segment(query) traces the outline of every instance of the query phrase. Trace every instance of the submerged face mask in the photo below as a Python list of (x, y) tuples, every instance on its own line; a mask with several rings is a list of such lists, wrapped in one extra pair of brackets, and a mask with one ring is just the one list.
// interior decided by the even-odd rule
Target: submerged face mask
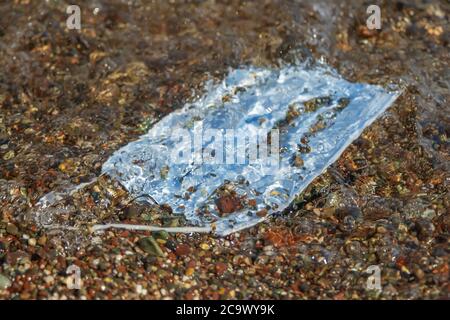
[(198, 226), (208, 226), (219, 235), (225, 235), (259, 223), (275, 212), (281, 211), (319, 175), (338, 158), (348, 145), (395, 101), (400, 92), (389, 92), (378, 86), (348, 82), (327, 67), (306, 68), (301, 66), (285, 66), (279, 69), (268, 69), (249, 67), (232, 70), (221, 83), (208, 83), (203, 97), (166, 116), (158, 122), (143, 136), (115, 152), (103, 166), (102, 172), (117, 180), (134, 196), (148, 196), (159, 204), (170, 205), (174, 214), (184, 215), (191, 224)]

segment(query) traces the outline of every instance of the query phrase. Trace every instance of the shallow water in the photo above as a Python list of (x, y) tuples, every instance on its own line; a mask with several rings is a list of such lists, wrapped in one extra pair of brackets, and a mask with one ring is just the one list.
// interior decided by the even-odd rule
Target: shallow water
[[(200, 275), (191, 290), (208, 299), (217, 286), (216, 277), (206, 276), (218, 261), (229, 261), (233, 271), (220, 285), (241, 298), (308, 298), (371, 297), (365, 290), (364, 268), (375, 263), (383, 267), (383, 297), (407, 299), (446, 297), (448, 282), (449, 195), (450, 149), (449, 75), (450, 7), (448, 1), (385, 1), (381, 3), (382, 30), (370, 31), (365, 27), (367, 3), (357, 0), (275, 1), (142, 1), (114, 0), (78, 1), (83, 12), (81, 32), (65, 29), (66, 2), (17, 0), (0, 2), (0, 197), (1, 203), (0, 248), (0, 272), (11, 279), (22, 277), (9, 292), (0, 292), (1, 298), (34, 297), (80, 297), (62, 287), (65, 267), (74, 261), (56, 259), (52, 252), (59, 252), (60, 258), (75, 252), (78, 260), (87, 265), (98, 259), (113, 259), (112, 250), (135, 251), (137, 238), (149, 235), (141, 232), (106, 232), (85, 238), (79, 235), (79, 227), (99, 223), (128, 223), (166, 225), (165, 213), (146, 207), (146, 213), (136, 217), (123, 216), (128, 199), (114, 196), (115, 187), (78, 189), (58, 208), (62, 214), (52, 223), (77, 229), (75, 236), (66, 230), (48, 230), (36, 224), (36, 202), (51, 191), (57, 200), (59, 190), (67, 190), (67, 185), (78, 186), (100, 175), (102, 167), (114, 152), (139, 138), (148, 126), (183, 106), (189, 98), (200, 99), (206, 79), (222, 80), (230, 69), (250, 65), (267, 68), (294, 61), (323, 60), (349, 81), (387, 86), (393, 82), (407, 88), (393, 105), (355, 140), (329, 169), (306, 188), (283, 215), (225, 239), (196, 234), (192, 237), (178, 234), (171, 237), (172, 242), (188, 244), (195, 250), (190, 257), (157, 265), (171, 274), (183, 274), (189, 258), (201, 262)], [(104, 274), (93, 269), (86, 273), (86, 291), (81, 295), (90, 298), (134, 298), (135, 279), (143, 279), (157, 289), (149, 289), (147, 297), (158, 298), (169, 281), (177, 288), (165, 297), (191, 298), (180, 279), (154, 278), (155, 270), (142, 271), (139, 267), (147, 256), (137, 251), (126, 267), (129, 276), (127, 282), (114, 278), (117, 291), (111, 294), (100, 288)], [(17, 253), (35, 257), (39, 253), (57, 280), (53, 285), (45, 284), (40, 269), (31, 268), (23, 274), (14, 257)], [(235, 258), (242, 254), (257, 262), (242, 274), (234, 272), (243, 268)], [(202, 242), (209, 243), (215, 252), (203, 259)], [(43, 235), (49, 240), (37, 246), (28, 245), (27, 238), (38, 239)], [(199, 217), (198, 224), (219, 218), (212, 214)], [(275, 246), (274, 254), (268, 258), (261, 246)], [(13, 237), (7, 229), (12, 223), (20, 230)], [(324, 271), (319, 254), (323, 252), (328, 271)], [(299, 291), (293, 280), (308, 285)], [(149, 211), (156, 212), (154, 220), (147, 220)], [(167, 245), (164, 250), (171, 253), (173, 246)], [(286, 247), (293, 253), (286, 257)]]

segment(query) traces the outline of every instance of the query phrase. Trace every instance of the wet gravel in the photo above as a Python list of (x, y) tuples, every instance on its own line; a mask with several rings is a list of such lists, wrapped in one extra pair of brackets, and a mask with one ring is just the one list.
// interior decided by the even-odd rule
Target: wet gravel
[[(79, 1), (82, 12), (81, 32), (66, 29), (65, 24), (67, 2), (14, 0), (0, 3), (0, 270), (0, 298), (9, 299), (263, 299), (448, 299), (450, 202), (449, 137), (449, 4), (445, 1), (382, 1), (382, 31), (370, 31), (365, 26), (367, 1), (344, 1), (337, 3), (326, 1), (203, 2)], [(357, 139), (331, 168), (311, 184), (286, 211), (253, 228), (222, 238), (209, 236), (114, 230), (92, 235), (88, 226), (100, 222), (144, 223), (172, 226), (184, 225), (183, 219), (170, 215), (170, 208), (138, 205), (116, 184), (105, 177), (78, 192), (65, 203), (71, 210), (71, 214), (61, 216), (58, 224), (78, 226), (81, 231), (42, 228), (36, 223), (34, 205), (47, 192), (88, 181), (99, 174), (102, 164), (112, 152), (140, 135), (155, 121), (200, 93), (205, 79), (221, 78), (228, 68), (246, 64), (267, 66), (297, 60), (325, 60), (349, 80), (384, 85), (397, 83), (406, 89), (392, 108)], [(366, 269), (372, 265), (380, 266), (382, 291), (368, 290)], [(71, 264), (80, 267), (82, 282), (79, 290), (69, 289), (73, 279), (66, 270)]]

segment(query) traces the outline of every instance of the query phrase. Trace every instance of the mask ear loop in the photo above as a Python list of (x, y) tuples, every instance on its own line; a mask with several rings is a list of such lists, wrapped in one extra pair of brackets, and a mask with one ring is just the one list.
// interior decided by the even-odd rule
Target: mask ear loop
[(137, 231), (153, 231), (151, 232), (160, 231), (165, 231), (169, 233), (209, 233), (213, 232), (214, 228), (210, 226), (200, 227), (161, 227), (146, 225), (121, 224), (115, 224), (98, 224), (94, 225), (90, 228), (92, 232), (96, 232), (105, 230), (113, 228), (116, 229), (121, 229)]

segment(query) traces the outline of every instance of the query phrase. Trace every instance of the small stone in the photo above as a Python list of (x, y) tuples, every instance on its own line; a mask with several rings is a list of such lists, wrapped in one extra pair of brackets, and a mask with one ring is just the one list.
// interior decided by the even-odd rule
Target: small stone
[(187, 268), (186, 272), (185, 273), (186, 276), (192, 276), (194, 274), (195, 270), (194, 268)]
[(44, 276), (44, 281), (49, 285), (51, 285), (54, 281), (54, 277), (50, 275), (45, 277)]
[(415, 276), (418, 280), (422, 280), (425, 276), (425, 273), (419, 268), (415, 268), (414, 270), (414, 274)]
[(1, 274), (0, 275), (0, 290), (4, 290), (8, 288), (11, 284), (11, 282), (5, 275)]
[(41, 236), (38, 240), (39, 241), (37, 241), (39, 245), (43, 246), (45, 245), (47, 241), (47, 237), (44, 235), (45, 236)]
[(421, 241), (426, 240), (432, 236), (435, 230), (435, 228), (433, 224), (430, 220), (426, 219), (420, 219), (415, 223), (415, 227), (418, 232), (418, 237)]
[(298, 156), (297, 154), (295, 155), (294, 156), (292, 160), (292, 165), (299, 168), (299, 167), (303, 167), (304, 163), (303, 159), (302, 159), (299, 154)]
[(124, 209), (124, 215), (126, 219), (132, 219), (137, 217), (141, 214), (142, 210), (138, 206), (134, 205), (130, 205)]
[(107, 53), (100, 51), (95, 51), (90, 53), (89, 58), (91, 63), (95, 63), (94, 64), (102, 59), (107, 56)]
[(179, 219), (172, 219), (168, 222), (170, 223), (165, 224), (165, 226), (172, 227), (178, 227), (179, 225)]
[(153, 235), (155, 239), (168, 240), (169, 238), (169, 233), (167, 231), (161, 230), (163, 231), (159, 231), (153, 232)]
[(145, 252), (151, 255), (164, 257), (164, 253), (161, 249), (156, 241), (153, 237), (146, 237), (148, 238), (143, 238), (138, 241), (138, 244), (141, 249)]
[(31, 238), (28, 240), (28, 244), (31, 246), (36, 246), (37, 241), (35, 240), (37, 239)]
[(177, 245), (175, 241), (171, 240), (167, 240), (165, 244), (166, 248), (167, 248), (172, 251), (176, 251)]
[(257, 216), (260, 217), (265, 217), (268, 213), (267, 209), (263, 208), (265, 209), (262, 209), (257, 212), (256, 213)]
[(166, 242), (166, 240), (162, 239), (156, 239), (157, 243), (161, 245), (164, 245)]
[(184, 244), (179, 244), (181, 245), (178, 245), (175, 251), (175, 252), (177, 256), (184, 256), (189, 254), (190, 252), (190, 247), (188, 245)]
[(169, 171), (169, 167), (167, 165), (163, 167), (162, 167), (160, 171), (161, 180), (162, 179), (166, 179), (168, 175)]
[(18, 228), (13, 224), (9, 223), (6, 228), (7, 233), (8, 233), (12, 235), (18, 236), (20, 234)]
[(225, 195), (221, 197), (215, 202), (219, 211), (222, 216), (232, 213), (242, 208), (242, 205), (240, 200), (237, 196), (231, 195)]
[(201, 243), (200, 246), (201, 249), (204, 250), (209, 250), (210, 247), (209, 246), (207, 243)]
[(218, 275), (221, 275), (225, 273), (225, 272), (228, 268), (227, 264), (226, 264), (222, 262), (218, 262), (215, 266), (216, 272)]
[(344, 109), (345, 108), (349, 105), (350, 101), (350, 99), (345, 97), (343, 97), (338, 100), (338, 105), (337, 109), (340, 110)]
[(76, 165), (74, 161), (71, 159), (67, 159), (63, 161), (65, 162), (60, 163), (58, 167), (61, 172), (66, 173), (71, 173), (76, 170)]
[(376, 229), (377, 233), (382, 234), (383, 234), (387, 233), (387, 229), (383, 226), (378, 226)]
[(12, 150), (8, 151), (3, 157), (3, 160), (7, 161), (8, 160), (12, 159), (15, 155), (14, 151)]
[(322, 217), (326, 218), (330, 218), (334, 215), (335, 211), (335, 208), (333, 207), (326, 207), (328, 208), (323, 208), (321, 214)]

